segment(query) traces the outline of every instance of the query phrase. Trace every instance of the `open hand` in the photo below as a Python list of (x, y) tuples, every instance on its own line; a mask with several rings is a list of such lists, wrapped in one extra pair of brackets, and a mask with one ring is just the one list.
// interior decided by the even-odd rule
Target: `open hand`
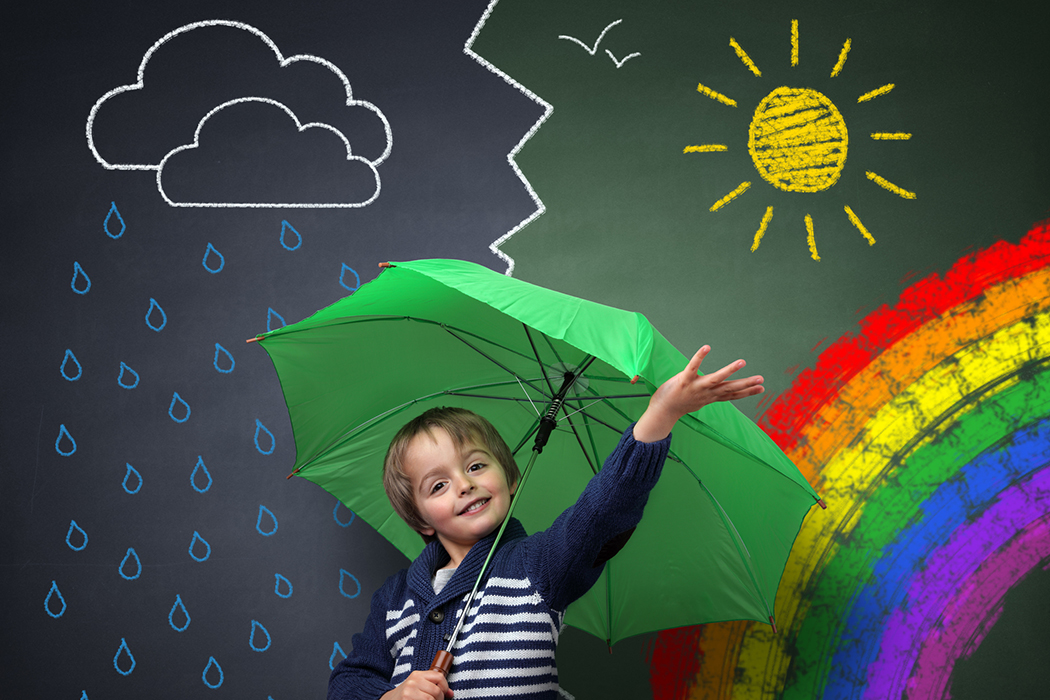
[(684, 370), (662, 384), (650, 399), (649, 406), (634, 428), (634, 439), (643, 442), (651, 442), (663, 439), (669, 434), (675, 422), (684, 415), (716, 401), (730, 401), (763, 393), (763, 378), (758, 375), (740, 379), (729, 379), (732, 375), (747, 364), (742, 360), (738, 360), (710, 374), (702, 376), (698, 374), (701, 363), (710, 351), (710, 346), (705, 345), (696, 352)]

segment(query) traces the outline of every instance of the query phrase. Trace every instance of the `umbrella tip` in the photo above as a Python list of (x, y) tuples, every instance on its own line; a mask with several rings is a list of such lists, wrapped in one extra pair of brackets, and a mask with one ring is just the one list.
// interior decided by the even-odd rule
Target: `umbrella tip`
[(250, 343), (257, 342), (261, 339), (259, 336), (255, 336), (257, 337), (250, 338), (245, 341), (246, 343)]
[(384, 269), (394, 267), (393, 263), (387, 262), (380, 262), (378, 265), (379, 268)]
[(606, 641), (607, 643), (608, 652), (611, 656), (612, 652), (611, 639), (606, 638), (608, 639)]
[(773, 633), (775, 634), (777, 633), (777, 629), (776, 625), (772, 616), (768, 617)]
[(823, 499), (819, 499), (818, 498), (817, 503), (821, 508), (822, 509), (826, 511), (827, 507)]
[(640, 375), (636, 375), (629, 381), (632, 385), (636, 383), (640, 379)]

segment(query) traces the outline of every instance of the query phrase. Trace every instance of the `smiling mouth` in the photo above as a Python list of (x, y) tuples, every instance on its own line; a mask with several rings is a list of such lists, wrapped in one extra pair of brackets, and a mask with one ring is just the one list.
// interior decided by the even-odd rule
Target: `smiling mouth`
[(486, 498), (477, 501), (473, 503), (461, 512), (460, 515), (467, 515), (475, 512), (483, 507), (489, 502), (490, 498)]

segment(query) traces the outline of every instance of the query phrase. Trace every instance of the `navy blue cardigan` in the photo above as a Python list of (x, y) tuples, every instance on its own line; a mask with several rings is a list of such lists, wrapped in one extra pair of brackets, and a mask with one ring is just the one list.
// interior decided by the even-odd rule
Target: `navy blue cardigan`
[[(650, 491), (659, 477), (670, 443), (670, 437), (652, 444), (634, 441), (629, 427), (597, 476), (593, 477), (575, 504), (562, 513), (548, 530), (528, 536), (516, 518), (509, 524), (453, 649), (454, 661), (448, 680), (457, 700), (490, 697), (543, 700), (559, 697), (555, 653), (566, 607), (594, 585), (603, 570), (600, 554), (607, 541), (637, 525)], [(433, 594), (432, 574), (451, 560), (439, 542), (431, 542), (409, 568), (391, 576), (374, 596), (364, 630), (352, 638), (353, 650), (332, 672), (328, 700), (374, 700), (403, 682), (412, 671), (428, 669), (436, 651), (445, 647), (444, 637), (452, 632), (495, 537), (495, 532), (473, 546), (441, 593)]]

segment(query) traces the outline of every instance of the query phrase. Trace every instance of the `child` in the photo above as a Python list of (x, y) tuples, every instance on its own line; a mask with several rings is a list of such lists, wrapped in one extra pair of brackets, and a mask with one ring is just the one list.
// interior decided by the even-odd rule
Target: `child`
[(710, 347), (704, 346), (694, 355), (684, 370), (658, 388), (638, 422), (626, 430), (617, 447), (578, 499), (548, 530), (528, 536), (516, 519), (511, 518), (457, 640), (451, 674), (428, 670), (436, 652), (446, 646), (510, 503), (519, 481), (518, 469), (508, 447), (487, 421), (463, 409), (432, 409), (405, 425), (393, 440), (384, 465), (384, 485), (397, 513), (429, 542), (410, 567), (390, 578), (374, 596), (364, 631), (352, 637), (353, 651), (331, 674), (328, 699), (443, 700), (452, 696), (544, 699), (560, 697), (554, 653), (566, 608), (596, 582), (606, 560), (620, 548), (640, 519), (648, 494), (658, 478), (670, 444), (670, 430), (680, 417), (714, 401), (734, 400), (763, 392), (761, 376), (730, 380), (730, 376), (746, 364), (741, 359), (707, 376), (696, 374)]

